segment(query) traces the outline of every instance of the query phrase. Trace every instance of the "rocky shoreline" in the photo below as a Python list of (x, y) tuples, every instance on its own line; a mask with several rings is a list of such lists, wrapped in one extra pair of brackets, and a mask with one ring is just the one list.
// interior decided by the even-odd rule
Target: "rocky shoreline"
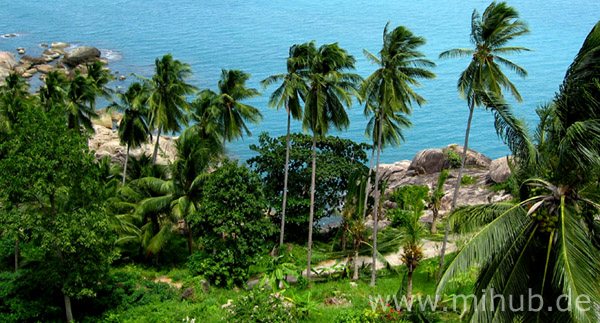
[[(88, 74), (86, 64), (96, 61), (103, 62), (106, 67), (108, 64), (108, 58), (102, 57), (101, 52), (98, 48), (90, 46), (74, 46), (65, 42), (53, 42), (49, 44), (43, 43), (39, 46), (44, 49), (40, 56), (31, 56), (27, 54), (27, 49), (23, 47), (16, 48), (16, 54), (6, 51), (0, 51), (0, 85), (4, 84), (4, 79), (11, 73), (16, 73), (27, 79), (31, 79), (37, 75), (42, 82), (48, 73), (55, 71), (60, 71), (67, 75), (72, 75), (78, 72), (84, 75)], [(117, 77), (120, 81), (125, 79), (124, 74)]]

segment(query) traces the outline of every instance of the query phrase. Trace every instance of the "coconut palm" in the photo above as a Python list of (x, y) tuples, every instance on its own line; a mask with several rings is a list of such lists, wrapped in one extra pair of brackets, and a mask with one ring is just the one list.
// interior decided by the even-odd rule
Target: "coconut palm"
[(401, 243), (403, 248), (402, 259), (407, 267), (407, 275), (406, 296), (409, 308), (412, 303), (413, 277), (414, 272), (422, 259), (423, 259), (422, 240), (423, 236), (427, 233), (425, 228), (420, 220), (424, 208), (424, 204), (421, 200), (411, 205), (407, 205), (408, 209), (404, 212), (400, 213), (402, 217), (400, 225), (402, 239)]
[(156, 240), (149, 244), (155, 250), (159, 250), (165, 240), (161, 236), (168, 236), (169, 230), (173, 230), (173, 226), (176, 222), (172, 219), (182, 220), (183, 230), (187, 236), (189, 253), (193, 252), (193, 238), (189, 223), (189, 216), (195, 212), (198, 206), (202, 184), (207, 174), (208, 167), (223, 151), (222, 144), (214, 137), (210, 140), (200, 138), (197, 127), (190, 127), (183, 132), (176, 143), (177, 157), (171, 168), (171, 178), (167, 180), (155, 178), (143, 178), (137, 181), (143, 186), (153, 188), (158, 194), (141, 201), (137, 207), (135, 213), (138, 218), (146, 218), (150, 215), (157, 214), (163, 214), (165, 219), (170, 219), (171, 226), (161, 227), (162, 233), (155, 233)]
[(187, 117), (185, 113), (188, 109), (188, 103), (185, 96), (192, 94), (196, 89), (185, 80), (193, 74), (189, 65), (178, 60), (174, 60), (172, 55), (168, 54), (160, 58), (155, 60), (155, 75), (149, 80), (150, 88), (151, 88), (148, 103), (150, 111), (150, 126), (158, 132), (153, 154), (153, 162), (156, 163), (159, 146), (160, 137), (162, 133), (175, 132), (180, 131), (182, 125), (187, 123)]
[(22, 77), (15, 73), (11, 73), (6, 77), (4, 85), (0, 86), (0, 132), (5, 131), (9, 131), (14, 123), (16, 122), (18, 113), (31, 103), (32, 99), (29, 94), (29, 85)]
[(67, 102), (66, 106), (68, 118), (68, 126), (72, 129), (79, 129), (83, 128), (89, 131), (93, 131), (91, 119), (98, 116), (93, 106), (93, 103), (96, 99), (97, 92), (95, 87), (91, 80), (77, 71), (74, 77), (69, 82), (67, 93)]
[[(417, 50), (425, 43), (425, 39), (414, 35), (406, 27), (400, 26), (388, 32), (389, 22), (385, 27), (383, 33), (383, 47), (379, 53), (379, 57), (365, 50), (365, 56), (379, 67), (361, 84), (361, 95), (367, 105), (365, 110), (369, 115), (372, 111), (374, 116), (367, 126), (368, 133), (375, 135), (373, 143), (377, 146), (376, 163), (375, 170), (379, 168), (380, 155), (384, 143), (397, 144), (402, 140), (401, 129), (411, 124), (404, 117), (412, 113), (412, 104), (422, 105), (426, 100), (415, 92), (412, 87), (420, 85), (419, 79), (430, 79), (436, 77), (429, 69), (436, 65), (423, 57), (426, 56)], [(373, 260), (371, 285), (375, 285), (376, 281), (377, 238), (378, 224), (378, 208), (373, 209)], [(374, 189), (375, 205), (379, 205), (380, 196), (379, 187), (380, 176), (379, 172), (375, 171), (375, 180)]]
[[(476, 322), (507, 321), (515, 320), (546, 322), (597, 322), (600, 318), (600, 206), (600, 188), (597, 181), (600, 170), (600, 94), (598, 55), (600, 48), (600, 22), (589, 35), (568, 71), (559, 94), (552, 103), (538, 110), (540, 121), (535, 136), (535, 155), (528, 159), (516, 158), (516, 177), (522, 184), (518, 203), (502, 203), (462, 208), (452, 214), (449, 222), (456, 232), (476, 232), (450, 263), (438, 285), (438, 293), (442, 292), (447, 282), (458, 272), (475, 265), (480, 267), (478, 279), (474, 288), (477, 297), (493, 286), (496, 294), (515, 297), (533, 292), (542, 296), (544, 304), (558, 304), (563, 294), (561, 305), (570, 311), (556, 313), (543, 306), (539, 312), (517, 312), (501, 310), (498, 305), (491, 312), (489, 300), (471, 308), (467, 318)], [(591, 301), (585, 306), (576, 303), (581, 298)], [(516, 157), (524, 153), (512, 150)]]
[(357, 85), (360, 80), (360, 76), (346, 71), (354, 69), (355, 59), (336, 43), (323, 45), (317, 49), (314, 42), (310, 42), (298, 46), (298, 50), (306, 65), (305, 70), (308, 89), (305, 98), (305, 107), (303, 117), (303, 127), (313, 133), (312, 154), (312, 163), (308, 236), (307, 277), (310, 281), (311, 271), (312, 237), (314, 214), (317, 139), (326, 135), (332, 127), (338, 130), (346, 129), (349, 124), (349, 118), (343, 106), (350, 107), (353, 95), (357, 94)]
[[(105, 64), (99, 61), (96, 61), (87, 65), (87, 75), (91, 83), (94, 87), (97, 95), (108, 100), (112, 98), (113, 91), (108, 87), (108, 83), (114, 79), (114, 78), (110, 72), (106, 67), (105, 69)], [(91, 104), (91, 108), (95, 111), (95, 99)]]
[(39, 94), (41, 103), (43, 107), (46, 112), (58, 107), (62, 108), (66, 107), (68, 86), (68, 81), (65, 75), (58, 71), (51, 71), (46, 77), (43, 84), (40, 88)]
[(244, 133), (250, 137), (251, 133), (245, 123), (248, 122), (256, 124), (262, 119), (262, 115), (258, 109), (250, 105), (243, 103), (242, 101), (261, 95), (256, 89), (247, 87), (246, 83), (251, 75), (239, 70), (224, 70), (222, 72), (221, 78), (218, 83), (219, 92), (215, 98), (214, 103), (219, 109), (219, 121), (222, 126), (223, 142), (230, 141), (244, 137)]
[[(487, 92), (499, 97), (503, 97), (503, 89), (508, 90), (515, 99), (520, 102), (522, 98), (516, 87), (504, 73), (500, 67), (506, 67), (522, 78), (528, 74), (525, 69), (502, 56), (503, 55), (528, 51), (526, 47), (514, 46), (507, 46), (507, 44), (520, 36), (527, 34), (529, 30), (525, 22), (520, 19), (517, 11), (504, 2), (492, 2), (485, 10), (481, 16), (477, 10), (473, 11), (471, 19), (471, 41), (475, 49), (461, 48), (445, 51), (440, 54), (440, 58), (467, 57), (471, 59), (466, 69), (461, 73), (457, 84), (459, 95), (467, 101), (469, 111), (460, 168), (454, 190), (451, 209), (455, 209), (457, 200), (468, 148), (471, 124), (475, 107), (485, 106), (485, 99)], [(445, 237), (440, 256), (440, 269), (444, 262), (445, 247), (447, 242), (447, 237)], [(504, 122), (501, 115), (495, 114), (496, 124)]]
[(281, 83), (272, 94), (269, 101), (269, 106), (279, 109), (285, 107), (287, 115), (286, 152), (284, 171), (284, 182), (282, 202), (281, 221), (279, 247), (283, 247), (284, 238), (285, 220), (287, 200), (288, 174), (289, 169), (290, 147), (290, 135), (291, 117), (299, 121), (302, 117), (302, 111), (301, 100), (305, 95), (307, 88), (304, 78), (300, 74), (304, 64), (301, 63), (302, 58), (297, 51), (298, 45), (293, 45), (289, 51), (289, 56), (287, 60), (287, 73), (272, 75), (261, 82), (264, 88), (276, 83)]
[(432, 212), (432, 219), (430, 233), (435, 235), (437, 232), (437, 222), (439, 215), (439, 211), (441, 207), (442, 198), (445, 196), (444, 186), (449, 175), (449, 170), (445, 169), (440, 172), (436, 185), (433, 189), (430, 195), (429, 202), (429, 206)]
[(146, 104), (148, 91), (140, 82), (134, 82), (129, 87), (125, 93), (118, 93), (120, 103), (114, 102), (110, 107), (115, 108), (123, 113), (118, 129), (119, 138), (121, 143), (127, 146), (122, 177), (122, 184), (125, 185), (129, 157), (131, 147), (136, 148), (147, 141), (149, 136), (151, 137), (151, 133), (147, 122), (148, 113)]

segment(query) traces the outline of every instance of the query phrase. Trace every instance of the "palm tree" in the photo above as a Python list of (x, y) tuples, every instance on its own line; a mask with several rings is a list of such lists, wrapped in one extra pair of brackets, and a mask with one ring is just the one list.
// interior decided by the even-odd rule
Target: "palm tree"
[(157, 130), (157, 137), (153, 154), (153, 162), (156, 163), (161, 133), (176, 132), (181, 130), (181, 125), (187, 123), (187, 118), (184, 111), (188, 110), (188, 103), (185, 96), (192, 94), (196, 88), (186, 82), (186, 79), (191, 76), (191, 69), (189, 65), (178, 60), (174, 60), (172, 55), (168, 54), (159, 59), (155, 59), (155, 74), (149, 81), (151, 90), (148, 102), (150, 110), (150, 124), (152, 128)]
[(408, 210), (406, 212), (402, 212), (402, 220), (400, 225), (402, 236), (402, 242), (401, 242), (403, 250), (402, 259), (407, 267), (407, 285), (406, 296), (409, 308), (412, 303), (413, 277), (414, 272), (422, 259), (423, 259), (422, 240), (423, 236), (426, 234), (426, 230), (420, 220), (424, 207), (424, 203), (421, 201), (415, 201), (412, 205), (408, 205)]
[(303, 116), (303, 127), (313, 132), (312, 155), (312, 163), (309, 218), (307, 277), (310, 281), (311, 271), (312, 243), (312, 236), (314, 216), (314, 210), (316, 175), (316, 159), (317, 139), (326, 135), (331, 127), (341, 131), (349, 126), (349, 118), (343, 106), (350, 107), (353, 94), (357, 94), (357, 84), (360, 80), (360, 76), (346, 71), (354, 69), (355, 59), (336, 43), (323, 45), (317, 49), (314, 42), (310, 42), (298, 46), (298, 50), (306, 65), (306, 80), (309, 85), (305, 100), (305, 108)]
[[(114, 78), (110, 72), (101, 61), (96, 61), (90, 64), (87, 64), (87, 76), (91, 83), (94, 87), (97, 95), (106, 99), (110, 100), (113, 91), (107, 86), (109, 82), (113, 80)], [(95, 111), (95, 99), (91, 104), (91, 108)]]
[(148, 92), (140, 82), (134, 82), (129, 87), (125, 93), (118, 93), (120, 103), (114, 103), (110, 105), (124, 114), (119, 124), (118, 131), (119, 137), (121, 144), (125, 144), (127, 147), (122, 177), (122, 184), (125, 186), (130, 148), (136, 148), (147, 141), (149, 136), (151, 137), (151, 133), (148, 124), (147, 119), (148, 113), (146, 104)]
[(67, 92), (67, 102), (68, 126), (72, 129), (81, 129), (82, 125), (87, 130), (93, 131), (93, 127), (91, 119), (98, 116), (93, 106), (93, 103), (96, 99), (97, 91), (91, 80), (82, 75), (78, 70), (72, 80), (70, 80)]
[(304, 79), (300, 73), (303, 65), (298, 61), (302, 59), (297, 52), (298, 45), (293, 45), (289, 51), (289, 56), (287, 60), (287, 73), (272, 75), (261, 82), (264, 87), (280, 82), (282, 82), (272, 94), (269, 101), (269, 106), (278, 108), (285, 107), (287, 115), (286, 152), (284, 171), (284, 183), (282, 203), (281, 223), (279, 244), (279, 248), (282, 248), (284, 240), (285, 218), (286, 213), (288, 180), (290, 149), (290, 133), (291, 117), (299, 121), (302, 117), (302, 112), (301, 99), (304, 97), (307, 90), (307, 85)]
[[(562, 301), (563, 308), (569, 306), (569, 312), (551, 312), (544, 305), (539, 312), (516, 312), (500, 310), (482, 311), (477, 309), (491, 307), (489, 301), (480, 303), (478, 308), (472, 307), (468, 314), (471, 321), (552, 321), (597, 322), (600, 318), (600, 222), (598, 218), (600, 190), (597, 179), (600, 172), (600, 100), (600, 70), (597, 60), (600, 49), (600, 21), (590, 33), (567, 73), (559, 93), (551, 104), (537, 110), (540, 120), (534, 139), (536, 144), (533, 150), (519, 151), (519, 143), (512, 150), (515, 157), (529, 154), (528, 158), (516, 158), (516, 179), (522, 184), (518, 203), (501, 203), (460, 208), (448, 218), (452, 228), (459, 233), (476, 232), (450, 263), (438, 285), (438, 293), (442, 292), (447, 282), (458, 272), (476, 264), (481, 267), (475, 289), (477, 296), (493, 287), (497, 294), (519, 296), (532, 291), (542, 296), (544, 304), (557, 303), (563, 294), (570, 296)], [(582, 296), (589, 301), (587, 307), (577, 303)], [(496, 99), (495, 104), (504, 105), (501, 99)]]
[(32, 99), (29, 94), (29, 85), (22, 77), (15, 73), (11, 73), (6, 77), (4, 85), (0, 86), (0, 132), (5, 131), (9, 131), (14, 123), (17, 122), (17, 117), (18, 113), (31, 103)]
[(429, 202), (429, 206), (432, 211), (432, 220), (430, 232), (432, 234), (437, 234), (437, 222), (442, 199), (445, 195), (444, 186), (447, 179), (449, 175), (449, 170), (445, 169), (440, 172), (436, 185), (433, 189), (430, 195)]
[(251, 133), (247, 127), (246, 122), (257, 123), (262, 119), (262, 115), (258, 109), (242, 102), (243, 101), (261, 95), (256, 89), (247, 87), (246, 84), (251, 75), (239, 70), (222, 70), (221, 78), (218, 83), (219, 92), (214, 102), (220, 111), (219, 115), (220, 123), (223, 127), (222, 133), (223, 135), (223, 142), (230, 141), (243, 137), (244, 133), (250, 137)]
[[(407, 28), (400, 26), (388, 33), (389, 22), (385, 27), (383, 33), (383, 45), (379, 57), (365, 50), (365, 56), (380, 67), (361, 84), (361, 95), (367, 104), (366, 112), (374, 110), (374, 117), (367, 128), (368, 132), (378, 136), (373, 145), (377, 145), (376, 167), (374, 189), (375, 205), (379, 205), (380, 195), (379, 187), (380, 175), (378, 171), (381, 151), (385, 140), (389, 143), (398, 143), (402, 138), (400, 129), (409, 124), (404, 116), (412, 114), (412, 104), (422, 105), (426, 100), (415, 92), (411, 87), (420, 85), (418, 78), (432, 79), (436, 76), (428, 69), (436, 65), (425, 57), (417, 48), (425, 44), (425, 39), (414, 35)], [(378, 226), (378, 208), (375, 206), (373, 213), (373, 261), (371, 281), (371, 285), (375, 285), (376, 281), (377, 238)]]
[[(502, 89), (508, 90), (517, 101), (521, 102), (522, 98), (516, 87), (502, 71), (500, 67), (506, 67), (521, 77), (526, 77), (527, 70), (500, 55), (529, 51), (526, 47), (514, 46), (506, 46), (510, 42), (520, 36), (527, 34), (529, 30), (525, 22), (520, 19), (517, 11), (504, 2), (492, 2), (485, 10), (481, 16), (477, 10), (473, 11), (471, 21), (471, 40), (475, 49), (461, 48), (445, 51), (440, 54), (440, 58), (467, 57), (471, 58), (469, 65), (460, 75), (457, 86), (460, 95), (467, 101), (469, 113), (460, 168), (454, 190), (451, 207), (451, 211), (455, 209), (467, 154), (471, 124), (475, 107), (485, 105), (485, 94), (490, 92), (496, 96), (503, 97)], [(447, 239), (446, 235), (440, 255), (440, 270), (443, 265)]]
[(39, 93), (41, 103), (45, 111), (47, 112), (57, 107), (64, 108), (66, 105), (67, 99), (68, 83), (69, 83), (66, 77), (63, 73), (57, 71), (53, 71), (48, 73), (45, 79), (44, 83), (41, 87)]
[(127, 221), (137, 223), (140, 229), (133, 236), (139, 237), (146, 249), (147, 253), (156, 254), (164, 245), (169, 237), (175, 229), (178, 221), (181, 221), (188, 240), (188, 250), (191, 255), (193, 251), (193, 236), (189, 224), (189, 216), (197, 211), (203, 182), (206, 178), (208, 168), (223, 151), (221, 142), (216, 138), (201, 140), (198, 134), (198, 127), (190, 127), (184, 131), (176, 142), (177, 158), (171, 168), (171, 179), (164, 179), (147, 177), (132, 181), (132, 185), (145, 194), (137, 194), (145, 197), (136, 204), (135, 211), (122, 216)]

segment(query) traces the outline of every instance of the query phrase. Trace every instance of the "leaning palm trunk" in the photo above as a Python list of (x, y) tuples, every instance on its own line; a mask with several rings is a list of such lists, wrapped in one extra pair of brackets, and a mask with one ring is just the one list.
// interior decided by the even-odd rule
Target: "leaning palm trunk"
[(439, 209), (437, 206), (433, 206), (432, 209), (432, 220), (430, 232), (432, 234), (436, 234), (437, 232), (437, 222), (439, 215)]
[[(465, 136), (463, 151), (461, 158), (461, 166), (458, 175), (454, 190), (453, 198), (451, 206), (450, 213), (452, 213), (456, 207), (457, 200), (462, 177), (465, 165), (467, 155), (469, 139), (471, 124), (473, 116), (474, 108), (474, 98), (471, 98), (469, 104), (469, 114)], [(445, 259), (445, 254), (447, 246), (449, 232), (450, 228), (449, 225), (449, 221), (446, 221), (445, 232), (439, 259), (439, 266), (437, 276), (437, 280), (439, 281), (443, 270)]]
[(374, 196), (375, 198), (373, 212), (373, 245), (372, 264), (371, 283), (370, 281), (371, 286), (375, 286), (376, 282), (376, 277), (377, 271), (376, 267), (377, 263), (377, 244), (378, 222), (378, 216), (380, 197), (380, 192), (379, 188), (380, 174), (379, 167), (381, 150), (382, 132), (382, 118), (378, 122), (378, 132), (377, 149), (377, 153), (375, 171)]
[(159, 142), (161, 134), (161, 128), (158, 129), (156, 144), (155, 142), (155, 145), (153, 155), (153, 163), (156, 164), (157, 157), (158, 153), (159, 146)]
[(282, 203), (282, 212), (280, 233), (279, 248), (281, 249), (283, 246), (284, 240), (285, 220), (287, 200), (288, 184), (289, 163), (290, 153), (290, 133), (291, 115), (289, 107), (287, 107), (287, 122), (286, 145), (286, 155), (284, 169), (284, 183)]
[(307, 262), (307, 280), (311, 280), (311, 268), (312, 246), (312, 237), (313, 231), (314, 211), (315, 193), (316, 171), (316, 134), (313, 135), (312, 154), (312, 166), (311, 181), (310, 200), (309, 223), (308, 243)]
[(127, 149), (125, 159), (123, 172), (122, 185), (125, 185), (126, 180), (126, 176), (128, 164), (129, 155), (130, 151), (130, 144), (127, 144)]

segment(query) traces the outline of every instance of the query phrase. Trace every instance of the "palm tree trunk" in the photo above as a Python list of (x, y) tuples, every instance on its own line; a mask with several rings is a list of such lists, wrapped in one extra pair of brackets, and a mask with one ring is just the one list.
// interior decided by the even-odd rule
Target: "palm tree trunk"
[(316, 133), (313, 134), (312, 153), (312, 166), (311, 181), (310, 200), (309, 223), (308, 243), (307, 262), (307, 280), (311, 280), (311, 268), (312, 246), (312, 241), (313, 227), (314, 215), (315, 193), (316, 171)]
[(413, 275), (414, 269), (411, 264), (408, 266), (407, 283), (407, 290), (406, 294), (407, 302), (408, 307), (410, 308), (412, 304), (412, 300), (413, 280)]
[(19, 239), (17, 238), (15, 242), (14, 260), (15, 272), (17, 272), (19, 268), (19, 255), (20, 251), (19, 244)]
[(125, 158), (123, 173), (122, 184), (124, 187), (126, 180), (126, 175), (128, 163), (128, 161), (130, 150), (130, 146), (131, 145), (127, 144), (127, 150)]
[(157, 156), (159, 147), (159, 143), (161, 132), (161, 128), (159, 127), (157, 135), (157, 139), (155, 145), (153, 155), (153, 164), (156, 164)]
[(284, 169), (284, 182), (282, 208), (282, 212), (280, 233), (279, 248), (281, 249), (283, 246), (284, 240), (285, 220), (287, 200), (288, 186), (289, 161), (290, 155), (290, 132), (291, 116), (290, 111), (288, 106), (287, 108), (287, 122), (286, 145), (286, 155)]
[(433, 207), (432, 210), (432, 220), (430, 232), (432, 234), (436, 234), (437, 232), (437, 222), (439, 211), (437, 207)]
[(374, 186), (375, 192), (375, 196), (373, 215), (373, 244), (372, 267), (371, 280), (370, 285), (375, 287), (376, 281), (376, 276), (377, 272), (376, 268), (377, 246), (377, 241), (378, 225), (380, 194), (379, 188), (380, 174), (379, 169), (381, 149), (382, 133), (382, 122), (381, 117), (378, 124), (378, 130), (377, 153), (375, 171), (375, 182)]
[(193, 239), (191, 229), (189, 225), (187, 220), (184, 220), (185, 222), (187, 233), (187, 239), (189, 254), (192, 255), (193, 251)]
[(354, 249), (353, 274), (352, 280), (356, 280), (355, 281), (359, 279), (359, 268), (358, 264), (359, 250), (359, 245), (358, 243), (354, 243)]
[(365, 219), (368, 206), (369, 189), (371, 185), (371, 175), (373, 171), (373, 167), (374, 157), (376, 149), (375, 145), (374, 143), (372, 150), (370, 161), (369, 172), (368, 171), (367, 183), (365, 187), (365, 194), (364, 205), (362, 213), (362, 217), (363, 223)]
[(73, 317), (70, 298), (67, 294), (63, 293), (64, 299), (65, 308), (66, 314), (66, 318), (67, 322), (73, 322)]
[[(474, 101), (472, 97), (469, 103), (469, 115), (465, 134), (465, 138), (462, 157), (461, 160), (461, 166), (458, 174), (457, 181), (455, 185), (452, 203), (449, 215), (453, 212), (456, 206), (459, 190), (463, 173), (468, 149), (469, 137), (471, 125), (474, 109)], [(441, 277), (442, 271), (444, 266), (445, 258), (445, 254), (447, 246), (448, 238), (450, 228), (448, 220), (446, 222), (444, 236), (442, 247), (440, 253), (439, 262), (439, 266), (436, 279), (439, 281)]]

